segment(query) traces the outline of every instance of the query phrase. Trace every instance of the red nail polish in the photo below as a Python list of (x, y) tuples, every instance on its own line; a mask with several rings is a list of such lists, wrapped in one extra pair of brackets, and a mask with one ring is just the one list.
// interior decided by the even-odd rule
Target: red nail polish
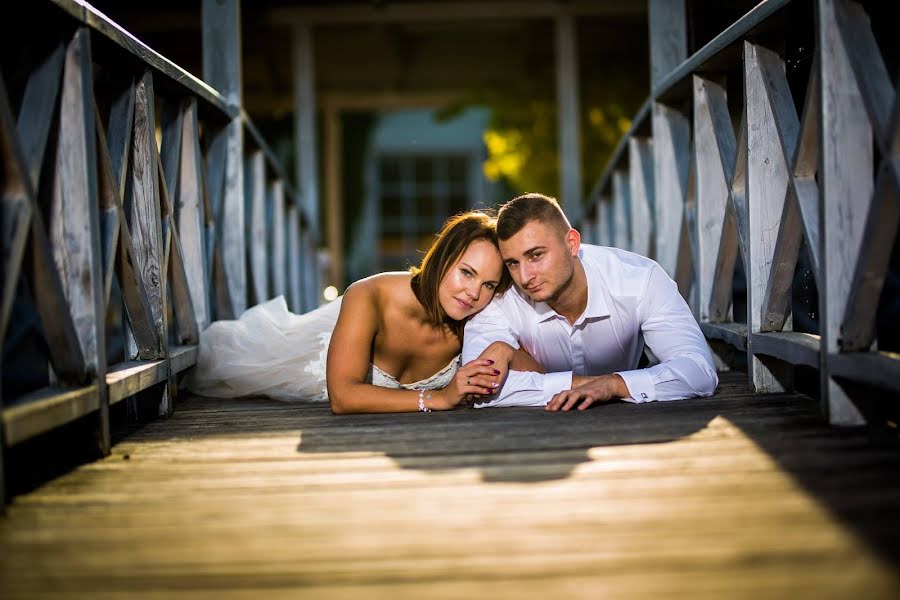
[(491, 359), (487, 359), (487, 363), (490, 365), (494, 364), (494, 361)]
[(493, 371), (494, 376), (495, 375), (499, 375), (500, 373), (500, 371), (495, 369)]

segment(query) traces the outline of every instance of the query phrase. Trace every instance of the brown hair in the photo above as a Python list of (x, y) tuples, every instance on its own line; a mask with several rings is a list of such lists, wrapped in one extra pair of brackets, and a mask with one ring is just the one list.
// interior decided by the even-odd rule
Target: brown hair
[(563, 236), (571, 229), (571, 225), (555, 198), (537, 193), (528, 193), (514, 198), (503, 205), (499, 211), (497, 221), (497, 233), (500, 240), (507, 240), (517, 233), (529, 222), (536, 221), (552, 225)]
[[(455, 334), (461, 338), (464, 322), (450, 319), (440, 304), (438, 293), (440, 284), (447, 272), (473, 242), (480, 240), (490, 241), (497, 248), (496, 218), (486, 211), (468, 211), (449, 218), (435, 237), (434, 241), (422, 260), (419, 266), (409, 268), (412, 275), (411, 286), (416, 297), (425, 309), (429, 322), (435, 326), (448, 325)], [(503, 266), (499, 283), (494, 293), (503, 293), (511, 284), (511, 279), (507, 269)]]

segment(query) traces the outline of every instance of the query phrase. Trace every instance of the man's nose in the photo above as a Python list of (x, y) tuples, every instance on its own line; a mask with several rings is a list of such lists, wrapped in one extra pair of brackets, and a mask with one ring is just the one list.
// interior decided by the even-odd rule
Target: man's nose
[(520, 276), (522, 284), (528, 283), (534, 276), (532, 269), (525, 263), (520, 263)]

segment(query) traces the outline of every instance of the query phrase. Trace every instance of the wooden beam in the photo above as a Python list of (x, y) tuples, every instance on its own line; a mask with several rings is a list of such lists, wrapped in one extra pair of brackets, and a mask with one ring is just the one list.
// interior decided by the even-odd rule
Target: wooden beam
[(242, 63), (240, 0), (202, 0), (203, 79), (220, 93), (227, 104), (237, 110), (242, 104)]
[(325, 219), (329, 257), (329, 284), (343, 289), (345, 285), (344, 244), (343, 234), (344, 226), (342, 180), (343, 166), (342, 162), (343, 148), (342, 130), (340, 114), (335, 111), (330, 111), (323, 114), (324, 130), (324, 140), (323, 138), (325, 180), (324, 193)]
[(655, 87), (680, 64), (684, 61), (687, 55), (687, 28), (685, 0), (648, 0), (648, 14), (650, 43), (651, 87)]
[(301, 232), (300, 227), (299, 208), (295, 206), (290, 206), (287, 211), (286, 228), (287, 247), (288, 255), (287, 275), (288, 295), (288, 305), (292, 312), (299, 314), (303, 312), (302, 283), (302, 261), (300, 239)]
[(684, 205), (690, 161), (691, 128), (688, 119), (680, 112), (660, 103), (654, 103), (652, 116), (653, 132), (653, 165), (654, 183), (653, 206), (655, 236), (655, 258), (670, 277), (674, 277), (676, 271), (684, 210)]
[(167, 334), (164, 322), (164, 305), (162, 272), (163, 246), (157, 172), (157, 149), (155, 135), (155, 112), (152, 73), (146, 70), (136, 86), (132, 152), (126, 189), (125, 203), (131, 229), (134, 268), (141, 280), (151, 312), (155, 332), (156, 346), (152, 348), (138, 348), (142, 356), (160, 358), (164, 353), (165, 338)]
[(631, 251), (653, 259), (652, 237), (653, 229), (652, 215), (654, 200), (654, 178), (652, 142), (646, 138), (630, 138), (629, 143), (629, 153), (630, 229)]
[[(769, 103), (766, 78), (770, 72), (767, 68), (772, 61), (784, 68), (780, 57), (760, 46), (744, 42), (744, 89), (747, 114), (747, 207), (749, 239), (748, 250), (745, 258), (747, 266), (747, 321), (749, 334), (761, 332), (765, 297), (790, 175), (777, 115), (782, 110)], [(751, 341), (748, 369), (751, 384), (756, 392), (782, 392), (790, 385), (789, 372), (774, 371), (771, 363), (761, 360), (753, 355)], [(786, 323), (784, 327), (790, 331), (790, 325)], [(789, 95), (784, 101), (790, 101)]]
[(367, 2), (343, 3), (338, 6), (320, 5), (287, 7), (270, 10), (265, 17), (267, 25), (338, 25), (372, 23), (422, 23), (448, 21), (457, 22), (480, 20), (538, 19), (554, 18), (564, 12), (575, 16), (642, 17), (646, 12), (643, 3), (626, 0), (616, 0), (601, 2), (586, 0), (574, 0), (563, 5), (558, 2), (543, 0), (531, 2), (499, 1), (495, 0), (475, 1), (471, 0), (447, 4), (431, 2), (390, 3), (374, 4)]
[(277, 179), (268, 183), (267, 190), (267, 202), (271, 209), (271, 220), (268, 227), (270, 234), (268, 238), (270, 244), (268, 254), (269, 258), (270, 278), (272, 285), (272, 293), (274, 297), (287, 295), (287, 258), (286, 235), (285, 200), (283, 180)]
[[(718, 84), (698, 76), (694, 76), (694, 116), (693, 120), (696, 179), (697, 227), (697, 253), (696, 272), (698, 291), (698, 316), (700, 321), (708, 321), (711, 317), (710, 311), (717, 268), (724, 230), (725, 215), (729, 202), (729, 191), (736, 152), (736, 143), (727, 105), (727, 100), (724, 88)], [(734, 263), (730, 261), (733, 274)]]
[(825, 411), (832, 424), (857, 425), (866, 422), (847, 392), (831, 375), (826, 357), (840, 351), (841, 326), (845, 315), (857, 257), (874, 191), (872, 169), (874, 140), (867, 116), (859, 107), (866, 103), (856, 83), (852, 67), (836, 21), (835, 5), (838, 0), (818, 0), (817, 46), (819, 50), (819, 80), (822, 87), (819, 99), (820, 166), (819, 170), (820, 255), (819, 307), (823, 362), (820, 369), (821, 379), (820, 391)]
[(266, 211), (266, 196), (265, 192), (266, 180), (264, 155), (260, 149), (249, 153), (245, 163), (245, 201), (246, 249), (250, 279), (248, 289), (251, 295), (248, 301), (251, 306), (269, 299), (268, 283), (267, 244)]
[(559, 147), (561, 204), (571, 222), (576, 223), (581, 220), (582, 204), (582, 185), (580, 144), (579, 140), (580, 112), (578, 74), (577, 31), (574, 15), (564, 13), (554, 18), (555, 29), (554, 33), (556, 66), (556, 85), (558, 141)]

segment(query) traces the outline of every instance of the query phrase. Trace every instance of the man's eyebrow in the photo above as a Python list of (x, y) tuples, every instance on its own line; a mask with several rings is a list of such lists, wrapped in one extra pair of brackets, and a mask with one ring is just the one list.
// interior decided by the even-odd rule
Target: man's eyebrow
[(528, 255), (532, 254), (537, 251), (541, 250), (545, 250), (547, 248), (544, 246), (536, 246), (526, 250), (523, 254)]

